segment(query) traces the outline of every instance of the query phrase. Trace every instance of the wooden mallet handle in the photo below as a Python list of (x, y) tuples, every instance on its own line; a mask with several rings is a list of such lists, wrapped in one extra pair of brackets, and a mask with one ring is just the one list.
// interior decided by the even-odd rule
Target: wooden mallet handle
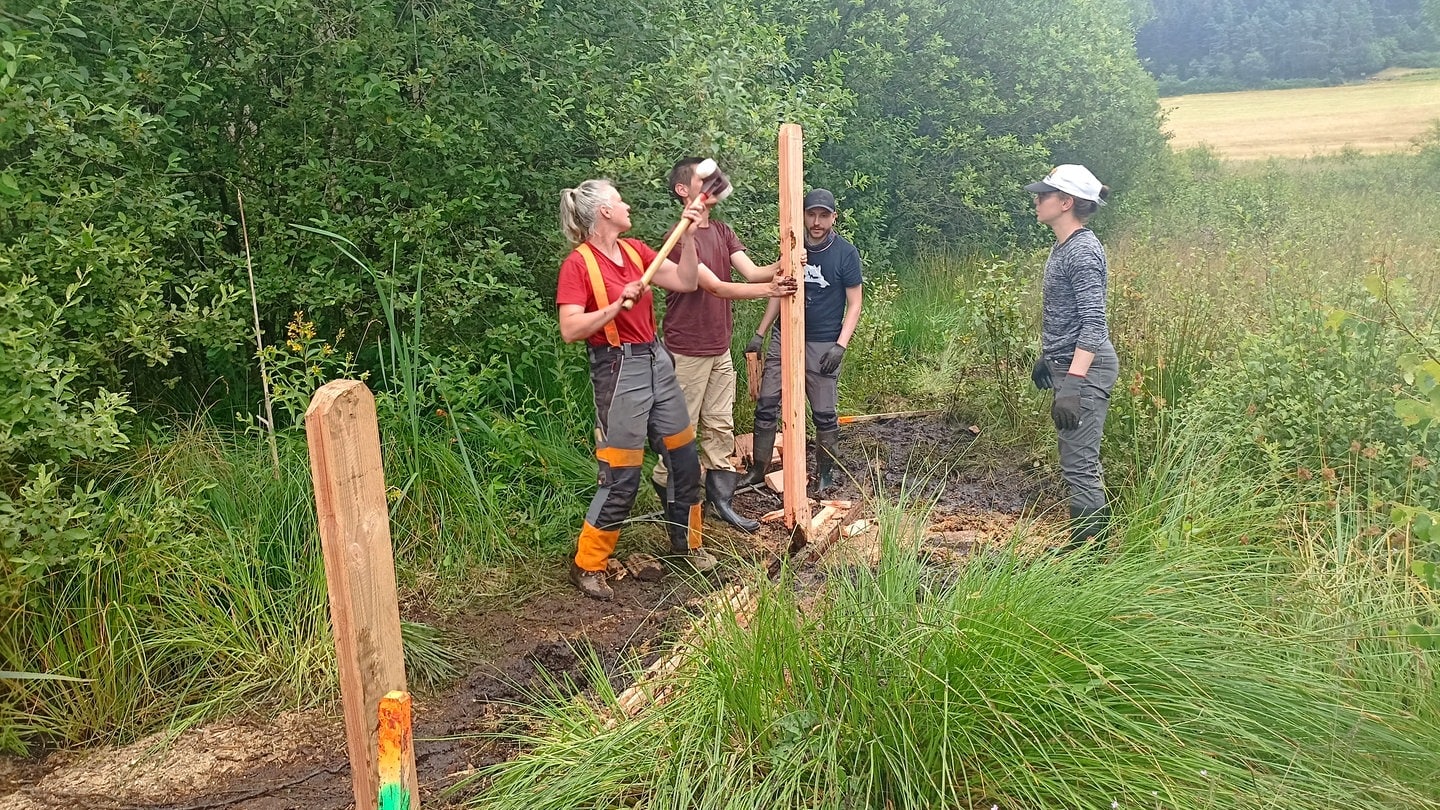
[[(703, 202), (711, 198), (722, 199), (728, 197), (732, 190), (727, 177), (718, 168), (713, 160), (707, 159), (697, 167), (697, 172), (704, 181), (700, 197)], [(648, 287), (657, 271), (683, 236), (695, 226), (693, 221), (682, 218), (672, 230), (664, 243), (642, 275), (640, 282)], [(622, 304), (623, 310), (631, 310), (634, 305), (634, 299), (626, 299)]]

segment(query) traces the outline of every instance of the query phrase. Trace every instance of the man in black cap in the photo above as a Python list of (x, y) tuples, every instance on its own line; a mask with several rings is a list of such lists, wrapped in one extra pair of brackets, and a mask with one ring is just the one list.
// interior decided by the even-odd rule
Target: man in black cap
[[(851, 243), (833, 230), (837, 217), (836, 199), (829, 190), (816, 188), (804, 197), (806, 263), (804, 267), (806, 395), (815, 424), (818, 451), (816, 459), (817, 491), (822, 492), (834, 486), (834, 468), (838, 439), (838, 380), (844, 354), (861, 314), (863, 276), (858, 251)], [(759, 483), (767, 472), (774, 445), (781, 404), (781, 365), (777, 299), (772, 299), (745, 352), (760, 352), (764, 347), (765, 334), (769, 329), (774, 337), (767, 353), (754, 427), (754, 463), (740, 482), (742, 486)]]

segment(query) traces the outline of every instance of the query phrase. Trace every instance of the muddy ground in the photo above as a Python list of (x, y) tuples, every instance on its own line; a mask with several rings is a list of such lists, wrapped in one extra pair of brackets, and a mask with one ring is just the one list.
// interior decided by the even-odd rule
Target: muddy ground
[[(465, 795), (446, 790), (517, 751), (504, 735), (521, 727), (525, 704), (547, 689), (575, 692), (586, 686), (591, 659), (599, 662), (617, 690), (664, 651), (670, 639), (688, 625), (701, 598), (725, 580), (672, 574), (657, 583), (627, 578), (615, 583), (616, 601), (606, 604), (578, 598), (564, 580), (566, 560), (549, 560), (536, 572), (535, 585), (521, 600), (483, 602), (448, 617), (416, 616), (462, 638), (476, 651), (474, 667), (455, 684), (415, 696), (416, 757), (424, 807), (459, 806)], [(160, 735), (126, 746), (82, 753), (56, 752), (41, 760), (0, 760), (0, 808), (7, 810), (218, 810), (222, 808), (339, 810), (353, 806), (342, 724), (333, 710), (291, 713), (272, 720), (237, 718), (189, 731), (170, 741)], [(1052, 475), (1027, 454), (991, 444), (982, 430), (936, 416), (854, 424), (841, 428), (840, 458), (844, 473), (833, 497), (874, 503), (904, 503), (931, 507), (920, 553), (929, 561), (951, 565), (986, 544), (1007, 544), (1021, 522), (1052, 514), (1060, 492)], [(763, 565), (785, 552), (789, 533), (773, 522), (749, 538), (707, 521), (709, 545), (740, 560)], [(655, 523), (641, 522), (624, 532), (617, 555), (658, 550), (663, 533)], [(756, 517), (781, 505), (773, 494), (750, 491), (737, 495), (736, 509)], [(824, 575), (813, 572), (800, 580), (817, 587)], [(735, 576), (751, 566), (734, 565)]]

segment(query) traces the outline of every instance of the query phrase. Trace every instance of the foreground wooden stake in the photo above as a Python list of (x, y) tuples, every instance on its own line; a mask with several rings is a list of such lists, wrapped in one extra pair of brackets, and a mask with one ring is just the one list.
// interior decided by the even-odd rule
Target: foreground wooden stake
[(377, 740), (379, 788), (378, 803), (380, 810), (420, 810), (413, 800), (412, 791), (415, 775), (412, 768), (407, 772), (405, 762), (413, 762), (412, 708), (410, 694), (402, 691), (392, 691), (381, 699), (378, 711)]
[(803, 145), (801, 127), (795, 124), (783, 124), (779, 134), (779, 199), (781, 274), (796, 277), (800, 288), (796, 295), (780, 298), (780, 312), (782, 364), (782, 411), (784, 474), (783, 494), (786, 524), (798, 537), (791, 539), (803, 541), (808, 537), (811, 514), (806, 489), (805, 396), (805, 285), (800, 258), (804, 231), (803, 190)]
[[(317, 390), (305, 417), (335, 643), (356, 810), (376, 810), (380, 786), (376, 719), (381, 699), (390, 692), (406, 690), (394, 566), (374, 398), (366, 386), (357, 380), (336, 380)], [(418, 793), (413, 750), (405, 750), (400, 759), (401, 777), (408, 790), (411, 806), (418, 808)]]

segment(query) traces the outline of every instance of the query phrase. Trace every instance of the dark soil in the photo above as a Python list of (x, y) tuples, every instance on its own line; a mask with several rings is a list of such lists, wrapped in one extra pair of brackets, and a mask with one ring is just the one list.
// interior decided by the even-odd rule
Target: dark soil
[[(636, 672), (660, 656), (671, 638), (690, 623), (692, 607), (720, 581), (673, 572), (657, 583), (627, 577), (615, 583), (616, 601), (607, 604), (579, 597), (565, 580), (565, 561), (550, 560), (534, 575), (535, 587), (523, 597), (506, 602), (490, 599), (458, 614), (441, 617), (406, 615), (443, 627), (477, 651), (470, 672), (441, 691), (415, 695), (416, 758), (425, 808), (448, 807), (464, 799), (463, 791), (446, 793), (467, 777), (517, 753), (503, 732), (520, 730), (529, 717), (524, 707), (547, 694), (574, 694), (588, 687), (595, 662), (618, 691), (633, 681)], [(1008, 530), (1018, 518), (1055, 499), (1056, 486), (1031, 456), (987, 443), (984, 433), (937, 416), (853, 424), (841, 430), (839, 487), (826, 498), (932, 505), (932, 546), (964, 555), (975, 542)], [(28, 781), (32, 785), (15, 794), (37, 808), (146, 808), (150, 810), (211, 810), (215, 808), (339, 810), (353, 806), (342, 728), (332, 716), (313, 721), (303, 743), (292, 747), (287, 755), (251, 761), (193, 791), (178, 790), (157, 800), (129, 800), (123, 795), (44, 790), (50, 779), (32, 782), (43, 771), (13, 768), (11, 790)], [(784, 555), (790, 539), (781, 522), (765, 524), (757, 535), (746, 537), (708, 519), (707, 544), (718, 553), (763, 566)], [(661, 528), (642, 519), (625, 531), (616, 556), (622, 559), (633, 551), (659, 552)], [(736, 509), (755, 518), (782, 505), (769, 491), (743, 491), (736, 496)], [(801, 576), (802, 581), (818, 584), (824, 575)]]

